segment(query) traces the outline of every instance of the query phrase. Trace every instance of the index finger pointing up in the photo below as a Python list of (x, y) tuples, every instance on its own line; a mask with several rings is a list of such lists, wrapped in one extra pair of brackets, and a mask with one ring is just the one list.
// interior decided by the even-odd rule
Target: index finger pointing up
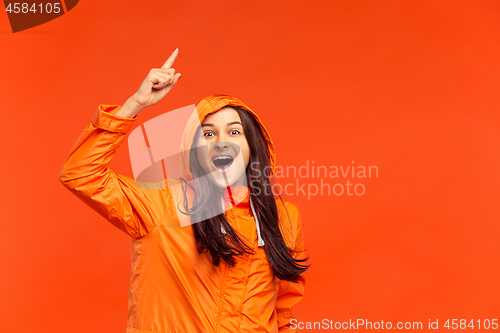
[(163, 65), (161, 68), (170, 68), (173, 64), (178, 54), (178, 48), (176, 48), (167, 60)]

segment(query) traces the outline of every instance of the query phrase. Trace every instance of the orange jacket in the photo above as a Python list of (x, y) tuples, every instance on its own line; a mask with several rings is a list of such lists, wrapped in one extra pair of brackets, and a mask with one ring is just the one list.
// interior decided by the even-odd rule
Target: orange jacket
[[(255, 221), (249, 205), (248, 187), (238, 186), (233, 194), (242, 202), (227, 212), (227, 217), (232, 227), (246, 238), (253, 241), (254, 255), (246, 254), (241, 258), (235, 258), (236, 266), (231, 266), (222, 261), (219, 267), (215, 267), (208, 252), (198, 253), (192, 227), (179, 225), (169, 187), (162, 183), (143, 183), (139, 186), (134, 179), (114, 172), (107, 166), (136, 119), (120, 117), (113, 114), (119, 109), (120, 105), (99, 105), (98, 110), (71, 150), (59, 173), (59, 178), (64, 186), (115, 226), (132, 237), (132, 268), (128, 302), (127, 333), (222, 332), (295, 332), (290, 326), (290, 321), (293, 317), (293, 306), (303, 298), (305, 285), (305, 273), (298, 283), (279, 280), (272, 271), (263, 248), (257, 246), (257, 235)], [(279, 199), (278, 206), (283, 234), (293, 235), (290, 241), (284, 236), (288, 245), (298, 250), (304, 250), (302, 226), (299, 211), (295, 205), (285, 202), (287, 216)], [(236, 98), (223, 95), (213, 95), (204, 99), (197, 107), (201, 122), (207, 114), (214, 112), (226, 105), (240, 105), (253, 113), (264, 131), (273, 167), (275, 163), (275, 151), (269, 135), (253, 111)], [(232, 206), (227, 195), (224, 199), (228, 208)], [(299, 252), (295, 255), (298, 259), (304, 257), (304, 252)]]

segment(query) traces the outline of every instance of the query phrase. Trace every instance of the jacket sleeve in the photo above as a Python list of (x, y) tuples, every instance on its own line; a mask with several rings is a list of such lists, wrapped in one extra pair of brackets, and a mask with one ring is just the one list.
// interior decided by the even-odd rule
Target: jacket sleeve
[[(305, 289), (306, 273), (303, 273), (297, 283), (283, 280), (279, 280), (276, 307), (278, 319), (278, 333), (285, 333), (294, 332), (297, 330), (289, 322), (294, 318), (293, 307), (303, 298)], [(291, 221), (295, 220), (292, 236), (294, 239), (295, 250), (301, 251), (294, 254), (294, 258), (305, 258), (304, 245), (304, 239), (303, 235), (301, 217), (297, 207), (293, 205), (293, 209), (289, 208)]]
[(168, 194), (168, 186), (157, 183), (136, 183), (134, 179), (114, 172), (108, 166), (127, 133), (133, 125), (135, 118), (127, 118), (113, 115), (122, 106), (116, 105), (106, 105), (100, 104), (91, 121), (80, 135), (59, 171), (58, 178), (65, 187), (108, 221), (131, 237), (138, 238), (147, 234), (158, 224), (167, 211), (169, 199)]

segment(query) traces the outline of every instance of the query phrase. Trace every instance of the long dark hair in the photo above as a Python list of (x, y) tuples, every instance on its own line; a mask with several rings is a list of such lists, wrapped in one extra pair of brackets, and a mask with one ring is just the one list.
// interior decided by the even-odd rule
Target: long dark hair
[[(271, 165), (266, 142), (259, 125), (255, 118), (246, 110), (238, 106), (229, 106), (237, 111), (242, 122), (244, 134), (248, 143), (250, 151), (249, 163), (246, 170), (247, 184), (249, 184), (250, 193), (257, 217), (260, 224), (261, 235), (265, 243), (264, 248), (266, 255), (275, 275), (281, 280), (296, 282), (300, 281), (300, 276), (311, 266), (302, 264), (307, 261), (308, 257), (302, 259), (294, 257), (295, 253), (306, 251), (302, 249), (294, 249), (287, 247), (279, 227), (279, 220), (278, 209), (271, 179)], [(196, 154), (196, 144), (202, 132), (200, 128), (196, 132), (190, 155), (190, 165), (193, 176), (193, 185), (183, 181), (184, 206), (185, 213), (193, 216), (194, 220), (202, 222), (192, 224), (198, 252), (202, 253), (207, 251), (211, 254), (214, 266), (219, 266), (221, 259), (231, 265), (235, 265), (234, 256), (241, 258), (244, 253), (252, 254), (253, 250), (241, 239), (233, 229), (223, 213), (217, 214), (220, 204), (218, 197), (212, 194), (220, 190), (205, 177), (200, 177), (205, 174), (198, 162)], [(186, 186), (190, 186), (194, 191), (193, 205), (190, 209), (186, 194)], [(282, 198), (278, 193), (289, 220), (290, 219)], [(226, 236), (221, 231), (221, 224), (226, 232)], [(229, 243), (225, 236), (229, 238)]]

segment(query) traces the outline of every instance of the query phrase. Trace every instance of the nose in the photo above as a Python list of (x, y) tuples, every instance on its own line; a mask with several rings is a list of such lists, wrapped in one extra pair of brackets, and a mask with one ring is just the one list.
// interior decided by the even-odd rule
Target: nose
[(214, 147), (215, 149), (224, 150), (229, 148), (229, 144), (230, 143), (226, 142), (219, 141), (214, 143)]

